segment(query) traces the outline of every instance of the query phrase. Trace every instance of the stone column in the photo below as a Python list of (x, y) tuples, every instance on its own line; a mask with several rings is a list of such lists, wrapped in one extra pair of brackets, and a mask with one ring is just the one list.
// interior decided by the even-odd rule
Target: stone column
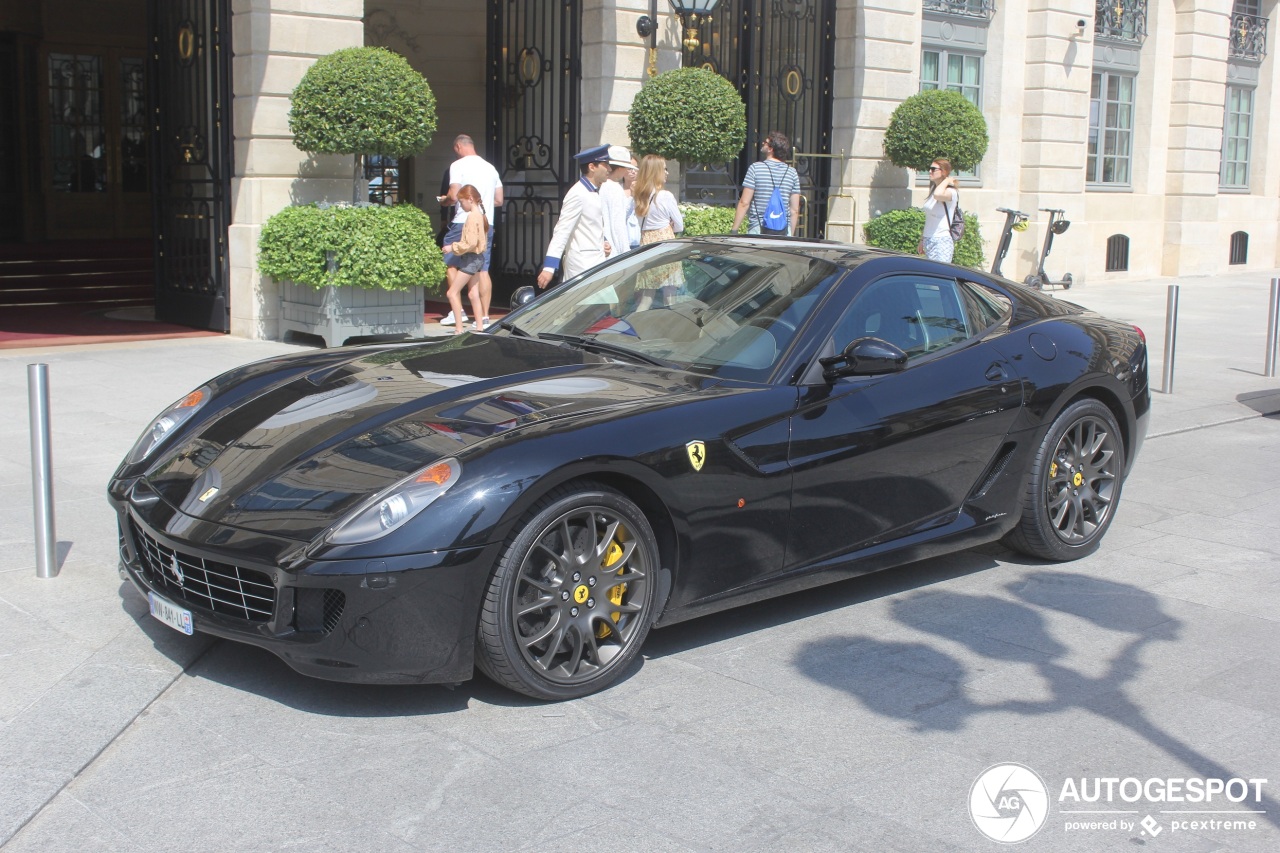
[(231, 189), (232, 207), (229, 239), (231, 335), (265, 340), (278, 337), (279, 296), (275, 282), (260, 275), (257, 268), (257, 242), (263, 222), (285, 206), (323, 200), (350, 201), (354, 158), (347, 156), (309, 156), (295, 147), (288, 129), (289, 95), (315, 59), (340, 48), (363, 45), (363, 0), (232, 0), (232, 71), (234, 166)]
[(1216, 224), (1219, 211), (1218, 196), (1231, 0), (1180, 0), (1176, 4), (1174, 55), (1171, 62), (1173, 79), (1170, 103), (1168, 159), (1164, 206), (1165, 210), (1163, 275), (1207, 274), (1219, 271), (1227, 248), (1221, 242)]
[[(1081, 144), (1088, 136), (1089, 97), (1092, 72), (1092, 31), (1095, 9), (1092, 0), (1071, 0), (1066, 4), (1052, 0), (1030, 0), (1028, 4), (1023, 104), (1021, 168), (1018, 182), (1020, 193), (1047, 197), (1042, 205), (1038, 198), (1034, 207), (1047, 206), (1053, 200), (1059, 208), (1064, 196), (1083, 193), (1087, 158)], [(1076, 36), (1078, 19), (1087, 21), (1087, 34), (1083, 39)]]
[[(651, 38), (643, 38), (637, 33), (636, 24), (641, 15), (654, 16), (649, 0), (584, 0), (582, 30), (582, 75), (580, 109), (581, 120), (580, 141), (583, 147), (606, 143), (630, 146), (627, 130), (628, 116), (632, 101), (649, 75)], [(680, 66), (680, 26), (667, 0), (658, 0), (656, 12), (658, 54), (656, 58), (656, 71), (660, 73)]]
[(844, 191), (853, 197), (833, 206), (833, 221), (854, 224), (850, 227), (830, 230), (830, 237), (862, 242), (861, 226), (880, 212), (910, 206), (909, 171), (893, 166), (883, 154), (884, 134), (893, 112), (902, 101), (919, 91), (921, 7), (896, 0), (837, 0), (832, 145), (833, 153), (846, 152), (843, 174)]

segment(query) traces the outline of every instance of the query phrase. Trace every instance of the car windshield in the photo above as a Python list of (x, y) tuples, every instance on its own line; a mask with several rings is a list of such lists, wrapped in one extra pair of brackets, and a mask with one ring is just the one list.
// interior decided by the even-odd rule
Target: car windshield
[(763, 381), (770, 377), (818, 301), (837, 278), (841, 269), (829, 261), (798, 252), (748, 244), (729, 245), (692, 241), (673, 241), (624, 256), (614, 263), (585, 274), (562, 287), (541, 295), (508, 321), (521, 333), (570, 346), (579, 346), (613, 357), (667, 365), (724, 377)]

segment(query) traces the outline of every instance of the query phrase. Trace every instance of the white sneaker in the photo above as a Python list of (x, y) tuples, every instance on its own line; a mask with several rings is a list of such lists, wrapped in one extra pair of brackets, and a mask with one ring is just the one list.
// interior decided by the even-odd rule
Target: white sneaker
[[(448, 314), (441, 318), (439, 322), (443, 325), (450, 325), (455, 324), (455, 321), (452, 309)], [(467, 323), (468, 318), (464, 311), (461, 318), (461, 323)]]

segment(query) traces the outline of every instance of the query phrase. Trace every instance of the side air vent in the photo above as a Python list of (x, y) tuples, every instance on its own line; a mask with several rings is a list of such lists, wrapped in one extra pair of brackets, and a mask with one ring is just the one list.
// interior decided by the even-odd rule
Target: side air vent
[(971, 495), (971, 499), (982, 498), (1004, 472), (1008, 465), (1017, 443), (1009, 442), (1002, 447), (976, 491)]

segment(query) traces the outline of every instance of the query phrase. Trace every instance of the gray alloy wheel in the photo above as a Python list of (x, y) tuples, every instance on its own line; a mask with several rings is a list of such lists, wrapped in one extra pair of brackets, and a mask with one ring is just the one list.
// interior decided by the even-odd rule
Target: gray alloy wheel
[(596, 483), (582, 483), (550, 492), (531, 509), (509, 539), (487, 591), (479, 623), (477, 663), (496, 682), (533, 698), (559, 700), (576, 698), (601, 690), (617, 679), (636, 656), (652, 622), (659, 556), (652, 528), (639, 508), (622, 494)]
[(1116, 419), (1108, 407), (1095, 399), (1087, 398), (1071, 403), (1054, 421), (1036, 454), (1024, 496), (1022, 518), (1018, 525), (1005, 539), (1008, 545), (1028, 555), (1056, 561), (1077, 559), (1095, 551), (1112, 520), (1120, 497), (1124, 467), (1124, 445)]

